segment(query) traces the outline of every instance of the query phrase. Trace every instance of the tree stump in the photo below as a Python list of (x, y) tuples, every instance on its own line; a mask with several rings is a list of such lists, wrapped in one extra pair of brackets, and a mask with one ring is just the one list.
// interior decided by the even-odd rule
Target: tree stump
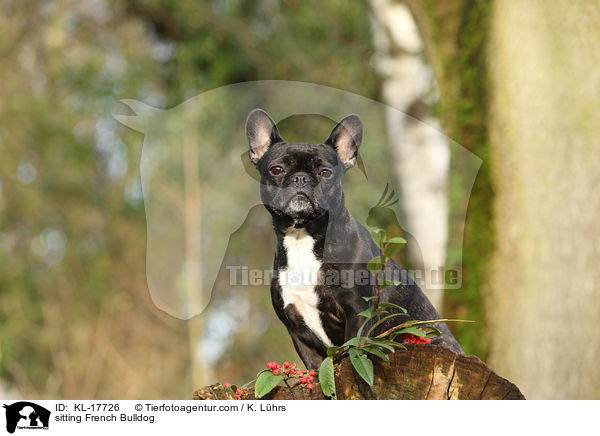
[[(345, 358), (335, 366), (335, 378), (338, 399), (378, 399), (382, 400), (419, 399), (451, 400), (458, 399), (525, 399), (519, 389), (512, 383), (496, 374), (477, 357), (459, 355), (441, 346), (418, 344), (407, 344), (407, 350), (399, 350), (390, 355), (390, 363), (372, 356), (374, 366), (375, 382), (371, 387), (355, 372), (349, 359)], [(260, 399), (264, 400), (287, 400), (328, 399), (323, 395), (319, 384), (314, 384), (313, 391), (300, 386), (289, 388), (280, 387)], [(233, 400), (237, 398), (232, 390), (217, 384), (198, 389), (193, 395), (193, 399), (212, 400)], [(256, 400), (253, 388), (248, 388), (241, 395), (242, 399)]]

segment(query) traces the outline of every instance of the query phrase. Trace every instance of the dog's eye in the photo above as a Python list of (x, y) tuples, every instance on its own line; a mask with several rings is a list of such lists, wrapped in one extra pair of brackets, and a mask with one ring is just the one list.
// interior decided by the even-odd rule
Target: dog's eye
[(272, 175), (278, 175), (284, 172), (284, 170), (282, 166), (277, 165), (272, 167), (269, 170)]
[(332, 173), (332, 171), (326, 168), (324, 169), (322, 169), (319, 173), (320, 176), (327, 178), (331, 177)]

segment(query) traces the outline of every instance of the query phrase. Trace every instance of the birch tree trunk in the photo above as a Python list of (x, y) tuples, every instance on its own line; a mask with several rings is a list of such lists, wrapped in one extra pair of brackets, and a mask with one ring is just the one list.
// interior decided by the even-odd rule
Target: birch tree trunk
[(487, 302), (492, 349), (489, 361), (492, 367), (516, 382), (528, 398), (547, 399), (600, 398), (600, 373), (596, 367), (600, 354), (600, 267), (600, 196), (597, 192), (600, 180), (600, 2), (594, 1), (496, 0), (491, 17), (490, 61), (492, 158), (496, 197), (494, 207), (497, 248), (494, 255), (490, 297)]
[[(382, 91), (384, 102), (393, 108), (387, 111), (387, 124), (389, 140), (394, 158), (394, 164), (402, 195), (403, 208), (410, 230), (418, 244), (417, 250), (408, 253), (415, 265), (422, 263), (416, 257), (421, 255), (425, 277), (431, 277), (431, 271), (445, 266), (448, 229), (447, 179), (450, 158), (449, 147), (438, 120), (432, 116), (426, 97), (432, 83), (432, 69), (424, 62), (423, 43), (410, 11), (406, 5), (392, 0), (370, 0), (371, 5), (376, 66), (382, 78)], [(425, 292), (438, 311), (442, 310), (442, 289), (437, 289), (430, 283)]]

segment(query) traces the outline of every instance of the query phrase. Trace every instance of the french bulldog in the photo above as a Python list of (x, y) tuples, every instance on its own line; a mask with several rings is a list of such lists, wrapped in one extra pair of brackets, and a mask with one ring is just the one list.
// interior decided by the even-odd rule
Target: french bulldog
[[(262, 203), (271, 215), (277, 240), (271, 288), (272, 302), (276, 313), (289, 332), (296, 350), (307, 368), (318, 368), (326, 356), (327, 347), (339, 346), (356, 335), (365, 319), (357, 314), (366, 309), (369, 303), (363, 298), (375, 295), (378, 288), (366, 266), (371, 259), (382, 254), (369, 231), (351, 215), (345, 206), (342, 179), (346, 171), (355, 165), (363, 134), (362, 121), (358, 115), (349, 115), (336, 125), (327, 139), (321, 144), (287, 143), (281, 136), (275, 123), (265, 111), (256, 108), (247, 115), (246, 130), (250, 160), (257, 168), (260, 175), (260, 195)], [(433, 320), (441, 317), (421, 290), (397, 263), (389, 261), (384, 272), (388, 277), (403, 277), (399, 285), (385, 287), (380, 296), (380, 301), (390, 302), (405, 308), (409, 314), (393, 318), (377, 327), (376, 334), (407, 320)], [(435, 325), (442, 332), (441, 336), (432, 339), (432, 343), (446, 347), (457, 353), (465, 354), (444, 322)]]

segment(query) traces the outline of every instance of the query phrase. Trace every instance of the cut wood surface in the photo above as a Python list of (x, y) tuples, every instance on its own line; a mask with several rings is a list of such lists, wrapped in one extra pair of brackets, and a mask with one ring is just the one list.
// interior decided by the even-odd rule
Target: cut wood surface
[[(435, 345), (409, 344), (406, 350), (399, 350), (391, 354), (389, 363), (373, 357), (375, 381), (373, 386), (368, 386), (356, 372), (347, 357), (335, 366), (335, 376), (338, 399), (433, 399), (438, 400), (461, 399), (525, 399), (517, 386), (496, 374), (477, 357), (459, 355), (447, 349)], [(315, 384), (314, 390), (309, 390), (302, 386), (281, 387), (260, 399), (266, 400), (291, 400), (326, 399), (321, 390), (319, 384)], [(212, 400), (236, 400), (236, 394), (229, 388), (216, 384), (199, 389), (193, 393), (193, 399)], [(248, 388), (241, 395), (242, 399), (255, 399), (253, 388)]]

